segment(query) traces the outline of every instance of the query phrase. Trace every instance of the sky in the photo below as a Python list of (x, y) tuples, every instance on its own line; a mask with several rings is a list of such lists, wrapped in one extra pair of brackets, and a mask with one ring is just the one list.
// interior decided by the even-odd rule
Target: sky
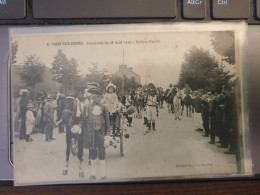
[[(158, 86), (165, 88), (171, 83), (177, 83), (184, 58), (184, 54), (193, 46), (207, 50), (219, 60), (222, 58), (216, 53), (211, 45), (210, 36), (210, 31), (202, 32), (139, 32), (135, 33), (129, 32), (121, 33), (93, 33), (49, 35), (19, 36), (13, 37), (12, 41), (18, 41), (17, 61), (16, 65), (22, 65), (27, 56), (32, 55), (39, 56), (40, 61), (44, 63), (47, 67), (51, 68), (54, 57), (60, 48), (68, 59), (74, 58), (78, 62), (80, 72), (83, 76), (88, 72), (88, 68), (93, 64), (97, 64), (100, 69), (104, 68), (113, 73), (118, 70), (119, 65), (124, 64), (129, 67), (133, 67), (133, 71), (140, 75), (142, 84), (151, 82)], [(80, 43), (80, 45), (71, 45), (72, 42)]]

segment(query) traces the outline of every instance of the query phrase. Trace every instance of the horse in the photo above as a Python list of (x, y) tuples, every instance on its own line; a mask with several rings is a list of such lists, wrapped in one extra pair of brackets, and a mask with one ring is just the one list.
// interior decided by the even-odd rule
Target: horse
[(181, 115), (183, 115), (184, 107), (186, 107), (186, 111), (187, 117), (191, 117), (191, 113), (192, 107), (191, 109), (192, 105), (192, 99), (189, 93), (185, 94), (183, 92), (184, 96), (182, 96), (182, 110)]
[(177, 117), (180, 121), (181, 119), (180, 120), (180, 115), (182, 104), (181, 95), (182, 95), (181, 91), (178, 91), (176, 95), (174, 96), (173, 100), (173, 104), (175, 112), (175, 120), (177, 120)]
[[(84, 132), (80, 126), (82, 125), (82, 121), (80, 117), (78, 116), (77, 115), (77, 109), (79, 109), (79, 105), (77, 101), (74, 97), (68, 96), (69, 97), (65, 97), (62, 101), (62, 117), (60, 121), (58, 121), (64, 125), (65, 125), (66, 131), (66, 162), (65, 167), (63, 170), (62, 175), (68, 175), (69, 159), (71, 151), (73, 155), (77, 155), (80, 162), (79, 167), (79, 177), (83, 178), (84, 176), (84, 171), (82, 170), (83, 154), (83, 132)], [(76, 134), (74, 131), (75, 129), (77, 132)]]

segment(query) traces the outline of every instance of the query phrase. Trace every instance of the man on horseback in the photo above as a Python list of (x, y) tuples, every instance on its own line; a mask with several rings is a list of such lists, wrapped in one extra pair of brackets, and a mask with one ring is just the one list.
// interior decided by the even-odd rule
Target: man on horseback
[(165, 96), (167, 103), (168, 112), (171, 113), (173, 111), (172, 107), (173, 103), (172, 105), (173, 99), (174, 98), (173, 95), (172, 91), (173, 93), (173, 88), (172, 84), (170, 84), (168, 89), (166, 91), (166, 95)]
[(188, 84), (186, 84), (184, 89), (181, 91), (183, 91), (182, 102), (182, 111), (181, 115), (183, 114), (184, 106), (186, 106), (186, 111), (187, 117), (191, 117), (191, 111), (192, 103), (192, 99), (191, 95), (192, 91)]
[(184, 90), (185, 95), (187, 95), (191, 94), (192, 91), (188, 84), (186, 84)]

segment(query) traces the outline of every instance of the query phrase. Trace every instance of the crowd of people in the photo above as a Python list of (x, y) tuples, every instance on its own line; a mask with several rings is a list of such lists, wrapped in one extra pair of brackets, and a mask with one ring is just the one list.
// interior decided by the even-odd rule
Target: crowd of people
[[(15, 127), (19, 134), (19, 139), (29, 142), (33, 141), (30, 135), (35, 131), (45, 134), (45, 141), (48, 142), (55, 140), (53, 136), (53, 127), (58, 127), (59, 133), (66, 133), (66, 140), (67, 144), (66, 155), (66, 167), (68, 167), (69, 155), (71, 150), (72, 138), (77, 139), (78, 155), (80, 162), (82, 162), (83, 148), (89, 149), (89, 158), (92, 166), (92, 170), (90, 179), (95, 181), (96, 159), (98, 158), (100, 163), (102, 178), (106, 179), (105, 168), (105, 136), (116, 136), (119, 125), (119, 116), (126, 116), (128, 127), (132, 127), (133, 119), (139, 119), (143, 118), (144, 122), (143, 124), (147, 127), (146, 131), (156, 131), (156, 119), (159, 115), (159, 111), (166, 102), (168, 113), (175, 113), (175, 120), (181, 120), (180, 115), (183, 115), (184, 108), (186, 107), (187, 117), (193, 117), (195, 122), (195, 131), (202, 132), (204, 137), (210, 137), (209, 144), (215, 144), (218, 136), (219, 147), (229, 149), (224, 153), (229, 154), (239, 154), (238, 141), (238, 127), (236, 99), (233, 90), (224, 86), (222, 92), (218, 94), (216, 91), (206, 92), (199, 90), (192, 91), (187, 84), (181, 91), (178, 86), (171, 85), (165, 90), (161, 87), (156, 88), (154, 84), (151, 83), (144, 87), (140, 87), (135, 90), (129, 90), (125, 95), (121, 94), (117, 94), (117, 88), (113, 83), (109, 83), (104, 94), (100, 91), (98, 83), (89, 83), (84, 91), (78, 92), (76, 96), (70, 95), (66, 96), (60, 92), (55, 97), (50, 94), (41, 94), (37, 101), (33, 101), (28, 90), (20, 90), (18, 101), (16, 108)], [(181, 102), (177, 105), (175, 98)], [(67, 168), (62, 173), (67, 174)], [(81, 176), (84, 176), (82, 172)]]
[[(167, 103), (168, 111), (170, 114), (175, 112), (173, 100), (174, 96), (181, 92), (183, 97), (182, 108), (181, 114), (183, 114), (183, 110), (187, 107), (186, 112), (188, 117), (189, 116), (193, 115), (196, 127), (195, 126), (196, 131), (203, 132), (203, 137), (210, 137), (209, 144), (216, 144), (216, 137), (220, 138), (218, 139), (219, 147), (229, 149), (225, 154), (235, 154), (237, 149), (238, 123), (237, 117), (238, 115), (238, 110), (234, 89), (224, 86), (221, 92), (219, 93), (216, 91), (207, 92), (203, 92), (203, 90), (196, 90), (192, 91), (187, 84), (181, 91), (176, 87), (170, 85), (168, 91), (165, 95), (165, 99)], [(186, 98), (189, 103), (185, 103), (185, 98)]]

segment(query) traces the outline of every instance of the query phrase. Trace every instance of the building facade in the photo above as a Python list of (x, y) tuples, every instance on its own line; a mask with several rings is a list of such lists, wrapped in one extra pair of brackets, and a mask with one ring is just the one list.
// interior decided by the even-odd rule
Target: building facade
[(123, 77), (124, 74), (128, 79), (132, 79), (130, 78), (134, 77), (136, 82), (139, 84), (141, 84), (141, 76), (134, 72), (132, 67), (127, 67), (127, 65), (119, 65), (119, 69), (118, 71), (114, 73), (114, 77), (115, 76)]

